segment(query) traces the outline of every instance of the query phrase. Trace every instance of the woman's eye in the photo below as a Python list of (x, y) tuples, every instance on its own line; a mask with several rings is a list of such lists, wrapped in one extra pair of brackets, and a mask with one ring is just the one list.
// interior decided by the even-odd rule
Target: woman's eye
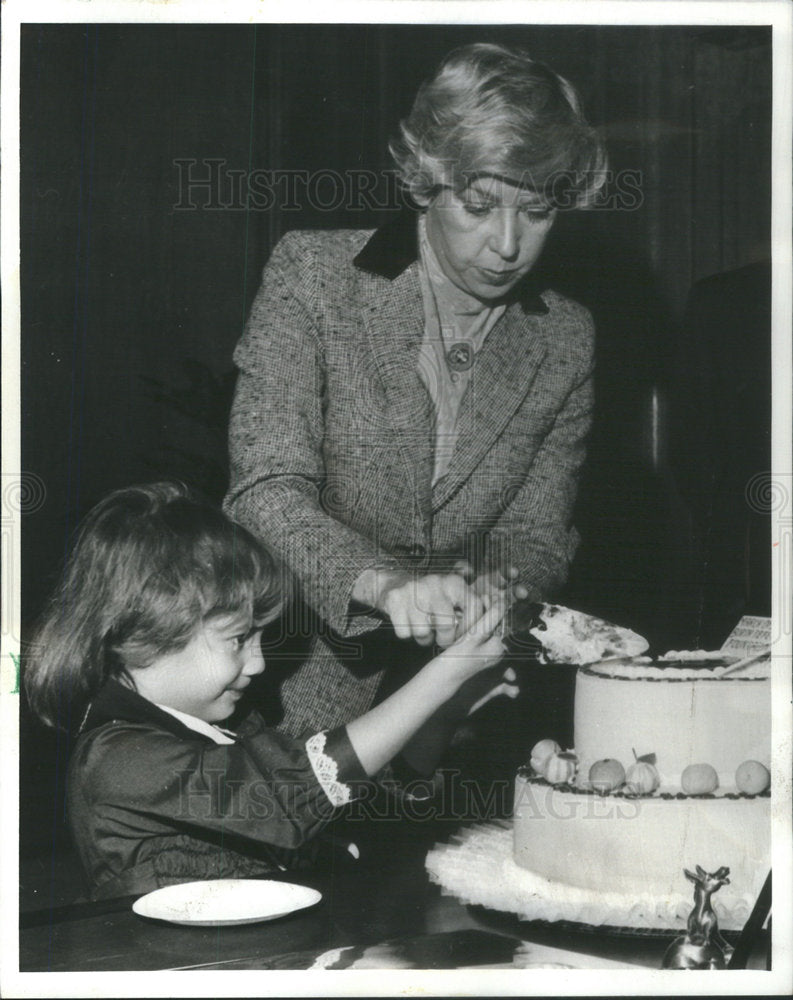
[(539, 223), (548, 221), (551, 216), (551, 209), (540, 209), (532, 208), (527, 206), (521, 210), (526, 218), (527, 217), (529, 221)]
[(490, 212), (492, 206), (488, 204), (468, 202), (464, 204), (465, 210), (468, 214), (479, 217), (484, 216)]

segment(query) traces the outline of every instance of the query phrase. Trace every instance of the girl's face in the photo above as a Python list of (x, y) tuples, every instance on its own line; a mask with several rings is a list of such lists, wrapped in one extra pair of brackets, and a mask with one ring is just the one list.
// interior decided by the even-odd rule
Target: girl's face
[(446, 276), (458, 287), (484, 302), (502, 298), (529, 272), (539, 257), (554, 220), (555, 212), (542, 203), (529, 191), (504, 179), (482, 175), (460, 193), (446, 188), (429, 204), (426, 215), (428, 239)]
[(188, 714), (208, 722), (220, 722), (231, 715), (251, 678), (265, 669), (260, 646), (261, 630), (252, 628), (250, 618), (242, 615), (230, 616), (211, 617), (202, 623), (187, 646), (176, 652), (164, 655), (150, 665), (132, 672), (137, 691), (148, 700)]

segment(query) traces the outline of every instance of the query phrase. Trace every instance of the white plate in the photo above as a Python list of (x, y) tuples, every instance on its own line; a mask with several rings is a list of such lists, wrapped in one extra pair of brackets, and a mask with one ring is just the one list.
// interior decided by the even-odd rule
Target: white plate
[(315, 904), (323, 897), (319, 891), (299, 885), (269, 880), (221, 879), (185, 883), (158, 889), (136, 900), (131, 909), (140, 916), (193, 926), (214, 926), (243, 924), (271, 920)]

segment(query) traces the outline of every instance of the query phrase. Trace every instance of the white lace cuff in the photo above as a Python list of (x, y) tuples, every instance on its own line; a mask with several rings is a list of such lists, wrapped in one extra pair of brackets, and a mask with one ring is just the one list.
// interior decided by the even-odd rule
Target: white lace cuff
[(337, 761), (325, 751), (327, 735), (325, 731), (314, 734), (306, 741), (306, 749), (309, 761), (318, 781), (333, 806), (343, 805), (352, 801), (351, 787), (338, 779), (339, 766)]

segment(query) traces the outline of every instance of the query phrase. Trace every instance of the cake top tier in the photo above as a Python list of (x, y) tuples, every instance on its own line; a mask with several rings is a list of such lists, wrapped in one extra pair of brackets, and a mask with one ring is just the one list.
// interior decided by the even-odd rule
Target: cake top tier
[[(727, 655), (720, 651), (709, 652), (698, 650), (694, 651), (673, 651), (655, 659), (646, 656), (606, 660), (579, 668), (584, 672), (596, 676), (620, 680), (681, 682), (686, 681), (719, 681), (730, 666), (738, 661), (739, 657)], [(725, 681), (763, 680), (770, 677), (770, 658), (747, 666), (724, 677)]]

